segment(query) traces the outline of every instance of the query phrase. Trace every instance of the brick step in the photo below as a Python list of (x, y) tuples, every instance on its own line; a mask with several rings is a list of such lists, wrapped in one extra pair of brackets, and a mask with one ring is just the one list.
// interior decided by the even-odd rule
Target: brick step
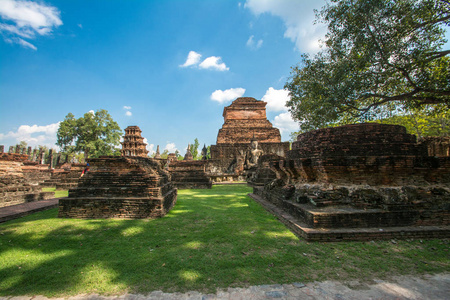
[(70, 190), (68, 189), (76, 188), (78, 185), (78, 183), (66, 183), (64, 184), (57, 184), (56, 186), (56, 190)]
[(65, 178), (60, 180), (59, 182), (62, 183), (74, 183), (74, 182), (78, 183), (79, 177), (77, 178)]
[(174, 186), (178, 188), (179, 189), (210, 189), (212, 186), (212, 182), (210, 181), (208, 182), (173, 182)]
[(36, 186), (26, 185), (28, 186), (9, 186), (0, 188), (0, 193), (6, 193), (23, 192), (30, 192), (35, 191), (40, 189)]
[(90, 173), (86, 176), (82, 177), (81, 181), (88, 182), (106, 182), (110, 181), (123, 182), (131, 182), (129, 183), (138, 182), (149, 182), (161, 180), (164, 177), (156, 176), (141, 176), (137, 175), (129, 176), (122, 176), (112, 175), (108, 176), (104, 175), (100, 175), (90, 176)]
[(39, 185), (43, 187), (54, 187), (56, 184), (56, 182), (47, 182), (45, 181), (39, 184)]
[(177, 177), (173, 178), (172, 176), (172, 182), (200, 182), (198, 183), (205, 182), (210, 182), (210, 179), (206, 177), (202, 178), (185, 177), (179, 178), (181, 177)]
[(282, 209), (254, 194), (248, 195), (260, 204), (283, 223), (296, 235), (309, 241), (333, 242), (340, 241), (366, 241), (392, 239), (403, 239), (420, 238), (425, 239), (442, 238), (446, 238), (450, 237), (450, 226), (446, 225), (440, 226), (415, 226), (363, 228), (344, 228), (318, 229), (312, 228), (294, 216)]
[(78, 186), (77, 188), (71, 189), (70, 188), (69, 195), (70, 198), (81, 197), (126, 197), (158, 197), (161, 193), (159, 187), (145, 187), (140, 186), (136, 187), (82, 187)]
[[(432, 214), (434, 211), (429, 211), (411, 210), (405, 209), (393, 211), (387, 211), (380, 209), (361, 209), (343, 205), (319, 208), (309, 204), (301, 204), (283, 200), (282, 205), (289, 213), (303, 222), (311, 228), (355, 228), (378, 227), (407, 226), (416, 225), (422, 223), (423, 214)], [(445, 220), (448, 216), (437, 214), (435, 218), (441, 218), (440, 223), (445, 224)], [(439, 220), (434, 219), (434, 221), (439, 223)]]
[(39, 193), (29, 193), (18, 195), (8, 195), (4, 197), (2, 202), (4, 206), (7, 206), (20, 203), (24, 203), (37, 201), (49, 199), (54, 197), (54, 193), (52, 192), (41, 192)]

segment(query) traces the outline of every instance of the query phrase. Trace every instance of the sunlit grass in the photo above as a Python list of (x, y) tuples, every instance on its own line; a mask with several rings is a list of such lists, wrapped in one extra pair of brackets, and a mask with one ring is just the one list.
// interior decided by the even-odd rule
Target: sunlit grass
[(21, 295), (67, 296), (79, 294), (99, 293), (104, 295), (130, 293), (147, 293), (154, 290), (162, 290), (168, 292), (195, 290), (213, 292), (218, 288), (280, 283), (305, 282), (316, 280), (344, 280), (382, 278), (390, 275), (431, 273), (449, 271), (448, 240), (422, 240), (359, 242), (324, 243), (308, 243), (297, 238), (277, 220), (246, 195), (251, 190), (246, 186), (220, 185), (208, 190), (180, 190), (177, 203), (171, 212), (163, 218), (154, 220), (95, 220), (57, 219), (57, 209), (38, 213), (16, 220), (0, 224), (0, 296)]
[(42, 188), (42, 191), (45, 192), (54, 192), (54, 196), (55, 198), (68, 197), (68, 190), (56, 190), (56, 188), (54, 187), (45, 187), (47, 188)]

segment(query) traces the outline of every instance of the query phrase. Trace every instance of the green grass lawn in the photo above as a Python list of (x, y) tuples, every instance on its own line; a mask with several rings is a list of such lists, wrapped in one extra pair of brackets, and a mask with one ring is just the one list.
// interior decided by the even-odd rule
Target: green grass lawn
[(104, 295), (130, 293), (145, 293), (155, 290), (169, 292), (195, 290), (206, 292), (215, 292), (217, 288), (236, 287), (264, 284), (302, 282), (318, 280), (341, 280), (385, 278), (391, 275), (444, 272), (449, 270), (448, 240), (426, 240), (326, 243), (308, 243), (296, 237), (283, 225), (245, 194), (251, 191), (247, 186), (220, 185), (208, 190), (180, 190), (177, 203), (171, 212), (163, 218), (154, 220), (92, 220), (58, 219), (56, 209), (38, 213), (16, 220), (0, 224), (0, 296), (23, 295), (67, 296), (85, 293), (99, 293)]
[(42, 188), (42, 191), (45, 192), (54, 192), (54, 196), (55, 198), (66, 197), (68, 196), (68, 190), (56, 190), (56, 188), (52, 187), (48, 187), (46, 188)]

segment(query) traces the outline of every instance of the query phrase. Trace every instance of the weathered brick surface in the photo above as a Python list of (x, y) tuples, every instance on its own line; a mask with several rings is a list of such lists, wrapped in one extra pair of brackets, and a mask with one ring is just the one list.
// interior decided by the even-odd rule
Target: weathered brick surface
[(169, 163), (168, 171), (170, 172), (171, 176), (172, 183), (179, 189), (208, 189), (212, 187), (212, 182), (210, 178), (206, 175), (205, 170), (207, 163), (206, 161), (185, 161), (187, 160), (179, 161), (176, 160)]
[(282, 156), (289, 150), (289, 142), (282, 143), (280, 133), (278, 129), (273, 127), (271, 123), (267, 120), (266, 111), (266, 102), (257, 100), (250, 97), (241, 97), (232, 102), (232, 104), (224, 108), (223, 116), (224, 118), (224, 124), (218, 133), (216, 145), (211, 145), (211, 159), (208, 163), (207, 169), (207, 173), (216, 178), (220, 178), (228, 174), (245, 177), (244, 170), (245, 157), (249, 150), (252, 139), (258, 141), (259, 147), (265, 154), (276, 154)]
[(148, 151), (146, 149), (146, 145), (143, 141), (144, 139), (141, 135), (142, 132), (138, 126), (128, 126), (125, 130), (125, 136), (123, 137), (122, 148), (122, 156), (132, 156), (147, 157)]
[(429, 156), (445, 157), (449, 157), (450, 155), (450, 137), (425, 137), (418, 142), (425, 147), (426, 147)]
[(101, 157), (94, 159), (89, 159), (90, 171), (84, 176), (79, 179), (77, 188), (69, 190), (69, 197), (60, 200), (59, 207), (59, 217), (76, 218), (151, 218), (162, 217), (172, 208), (176, 201), (177, 191), (170, 181), (170, 176), (166, 171), (162, 170), (158, 161), (142, 157)]
[(277, 128), (273, 128), (271, 123), (267, 120), (265, 107), (267, 103), (263, 101), (259, 101), (253, 98), (247, 97), (241, 97), (232, 102), (232, 104), (224, 108), (223, 115), (224, 119), (224, 123), (218, 134), (217, 141), (217, 145), (222, 144), (234, 144), (239, 143), (250, 144), (252, 137), (262, 143), (277, 143), (281, 142), (281, 136), (279, 131)]
[(39, 186), (29, 184), (23, 170), (24, 162), (28, 159), (27, 155), (12, 153), (0, 153), (0, 207), (4, 207), (29, 202), (50, 199), (55, 194), (50, 192), (41, 192)]
[(259, 167), (249, 182), (254, 188), (254, 194), (259, 195), (300, 220), (308, 228), (362, 228), (412, 226), (450, 226), (450, 156), (429, 156), (430, 149), (423, 143), (417, 143), (415, 137), (406, 133), (405, 128), (400, 126), (376, 124), (357, 124), (318, 130), (299, 135), (291, 151), (287, 151), (286, 159), (275, 156), (263, 156), (260, 160)]

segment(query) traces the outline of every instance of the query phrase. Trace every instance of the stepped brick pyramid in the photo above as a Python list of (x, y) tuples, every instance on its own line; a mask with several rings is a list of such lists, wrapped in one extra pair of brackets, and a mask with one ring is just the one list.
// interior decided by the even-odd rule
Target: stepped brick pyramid
[(54, 197), (54, 192), (41, 192), (40, 186), (29, 184), (23, 173), (23, 162), (28, 160), (28, 155), (12, 153), (0, 153), (0, 207), (4, 207), (29, 202), (49, 199)]
[[(120, 218), (131, 219), (154, 218), (162, 217), (175, 205), (177, 197), (177, 190), (171, 182), (169, 173), (161, 168), (160, 162), (147, 157), (135, 156), (124, 156), (120, 157), (107, 156), (98, 158), (89, 159), (90, 171), (79, 180), (78, 187), (70, 190), (68, 198), (60, 199), (59, 204), (59, 217), (68, 218)], [(129, 152), (121, 153), (137, 154)]]
[(272, 211), (296, 233), (310, 240), (367, 240), (380, 238), (439, 237), (450, 237), (450, 156), (429, 156), (427, 146), (416, 142), (416, 137), (406, 133), (406, 129), (401, 126), (368, 123), (322, 129), (299, 135), (285, 158), (275, 157), (263, 157), (260, 162), (258, 171), (250, 181), (254, 188), (254, 197)]
[(258, 141), (260, 148), (267, 154), (271, 153), (283, 156), (289, 149), (289, 142), (282, 143), (279, 129), (273, 127), (266, 115), (266, 107), (267, 103), (250, 97), (240, 97), (233, 101), (231, 105), (225, 107), (223, 113), (224, 123), (218, 133), (216, 145), (211, 145), (211, 160), (208, 165), (208, 173), (213, 177), (217, 177), (231, 175), (242, 176), (244, 169), (244, 161), (246, 153), (249, 151), (252, 139)]

